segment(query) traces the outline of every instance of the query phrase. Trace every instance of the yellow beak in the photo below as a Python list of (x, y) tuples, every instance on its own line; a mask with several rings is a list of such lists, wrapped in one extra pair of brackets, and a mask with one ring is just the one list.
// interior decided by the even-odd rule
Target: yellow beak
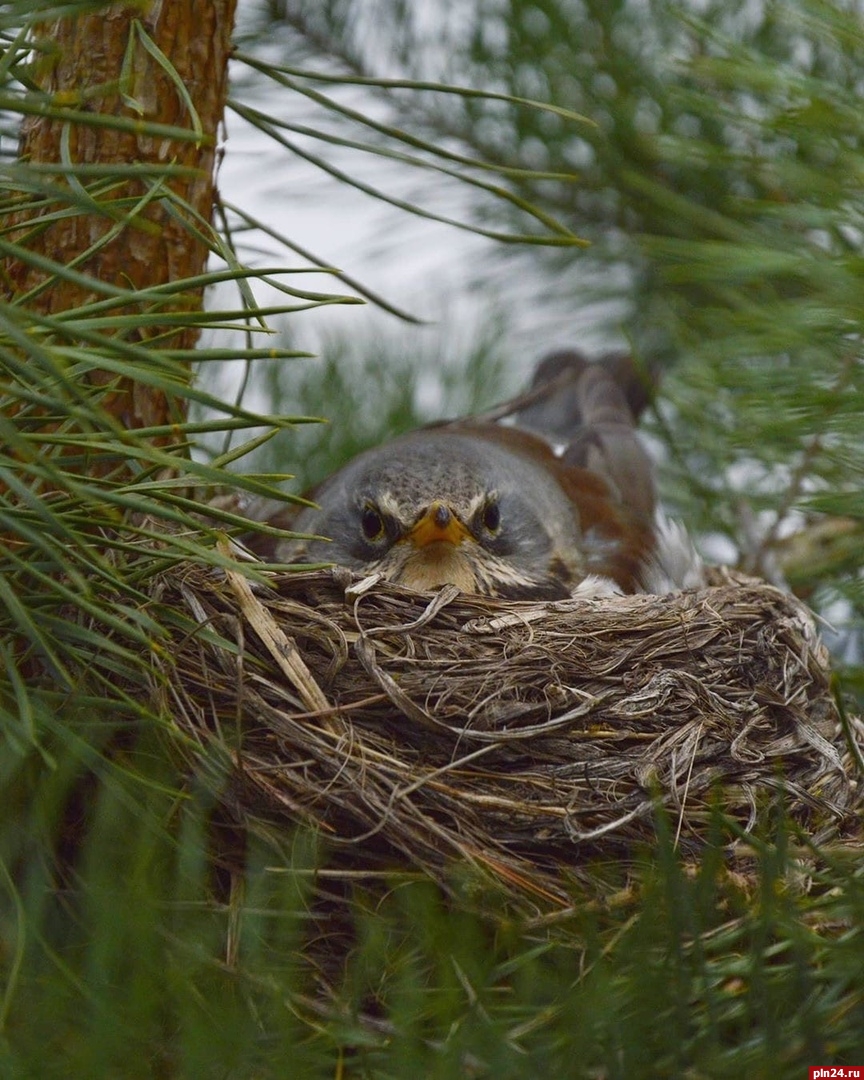
[(470, 532), (448, 506), (439, 502), (434, 502), (408, 533), (408, 538), (415, 547), (422, 547), (435, 542), (448, 542), (457, 547), (464, 539), (471, 538)]

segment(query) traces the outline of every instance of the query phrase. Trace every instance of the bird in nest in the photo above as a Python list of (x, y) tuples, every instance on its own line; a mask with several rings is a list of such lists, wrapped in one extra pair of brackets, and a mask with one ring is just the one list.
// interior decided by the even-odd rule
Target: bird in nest
[(270, 522), (289, 528), (298, 538), (280, 540), (268, 553), (281, 562), (334, 563), (426, 592), (450, 583), (465, 592), (509, 599), (562, 599), (575, 594), (663, 592), (701, 582), (701, 565), (686, 534), (657, 512), (652, 463), (636, 432), (637, 419), (649, 397), (651, 386), (626, 355), (613, 354), (593, 363), (576, 351), (561, 351), (540, 361), (528, 392), (486, 414), (430, 425), (362, 453), (307, 494), (313, 505), (294, 512), (283, 509), (270, 516)]

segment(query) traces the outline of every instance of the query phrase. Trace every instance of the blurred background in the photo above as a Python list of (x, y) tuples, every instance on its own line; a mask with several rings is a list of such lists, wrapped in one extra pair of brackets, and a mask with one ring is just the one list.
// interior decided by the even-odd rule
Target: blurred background
[[(0, 301), (0, 364), (4, 377), (0, 581), (0, 1079), (240, 1080), (297, 1077), (592, 1077), (803, 1077), (816, 1064), (857, 1067), (864, 1061), (864, 882), (858, 837), (814, 849), (812, 829), (788, 826), (767, 792), (742, 875), (718, 833), (696, 865), (683, 861), (674, 822), (658, 814), (656, 845), (575, 864), (572, 907), (524, 919), (457, 865), (449, 895), (410, 865), (374, 877), (329, 875), (328, 836), (234, 814), (234, 780), (247, 754), (240, 725), (217, 698), (222, 679), (269, 679), (269, 671), (246, 662), (243, 624), (178, 606), (165, 583), (222, 582), (224, 533), (247, 523), (203, 500), (231, 488), (270, 497), (272, 473), (297, 493), (362, 448), (425, 421), (486, 407), (518, 391), (549, 348), (626, 349), (659, 379), (644, 425), (665, 502), (707, 555), (792, 589), (820, 615), (841, 702), (864, 701), (864, 437), (864, 13), (862, 0), (240, 0), (210, 266), (232, 282), (211, 288), (203, 347), (179, 349), (151, 325), (200, 278), (138, 290), (130, 313), (125, 292), (43, 315), (42, 292)], [(20, 127), (33, 115), (88, 131), (97, 112), (68, 116), (69, 99), (33, 75), (32, 40), (56, 18), (104, 14), (93, 0), (15, 0), (0, 6), (0, 183), (6, 256), (38, 256), (41, 227), (16, 249), (20, 201), (50, 221), (99, 214), (137, 225), (121, 182), (141, 163), (114, 159), (105, 172), (18, 161)], [(115, 386), (89, 377), (104, 365), (198, 411), (186, 420), (131, 432), (103, 408)], [(175, 692), (186, 673), (171, 644), (199, 640), (206, 672), (210, 635), (238, 643), (237, 659), (189, 706)], [(145, 190), (173, 213), (165, 187), (173, 161), (144, 169)], [(192, 738), (185, 708), (213, 727), (213, 740)], [(76, 277), (75, 260), (54, 266), (49, 283)], [(177, 312), (184, 333), (200, 324), (195, 307)], [(124, 47), (143, 58), (141, 26)], [(849, 775), (864, 768), (849, 736)], [(187, 362), (194, 351), (199, 382), (189, 387)]]
[[(553, 347), (630, 348), (639, 363), (660, 372), (657, 401), (645, 424), (668, 509), (691, 527), (704, 554), (794, 588), (828, 620), (824, 632), (854, 685), (861, 656), (864, 451), (859, 419), (864, 401), (861, 359), (862, 233), (862, 42), (860, 2), (663, 0), (431, 0), (425, 3), (245, 0), (241, 8), (220, 190), (237, 252), (252, 265), (296, 267), (299, 312), (270, 322), (270, 331), (316, 359), (207, 366), (206, 379), (257, 407), (329, 420), (281, 433), (242, 465), (296, 474), (293, 490), (303, 490), (359, 449), (425, 421), (487, 406), (521, 388), (538, 357)], [(267, 287), (256, 282), (256, 302), (267, 306)]]

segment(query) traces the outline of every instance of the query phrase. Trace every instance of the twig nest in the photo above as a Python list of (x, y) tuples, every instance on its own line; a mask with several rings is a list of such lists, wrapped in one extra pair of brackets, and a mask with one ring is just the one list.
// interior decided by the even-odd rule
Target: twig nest
[(681, 850), (697, 852), (721, 810), (731, 849), (778, 804), (816, 843), (860, 836), (861, 793), (857, 781), (864, 727), (857, 719), (842, 723), (830, 691), (828, 661), (806, 609), (795, 599), (759, 581), (719, 570), (708, 588), (662, 596), (619, 596), (531, 604), (460, 595), (448, 587), (432, 598), (383, 583), (360, 585), (343, 571), (276, 575), (253, 587), (237, 572), (222, 576), (191, 570), (161, 579), (162, 599), (187, 611), (195, 627), (178, 628), (169, 673), (171, 708), (202, 762), (221, 755), (231, 775), (222, 795), (247, 821), (312, 822), (353, 865), (418, 865), (445, 882), (455, 862), (483, 867), (508, 887), (550, 897), (563, 896), (567, 877), (579, 876), (592, 858), (623, 858), (654, 837), (657, 807), (663, 805)]

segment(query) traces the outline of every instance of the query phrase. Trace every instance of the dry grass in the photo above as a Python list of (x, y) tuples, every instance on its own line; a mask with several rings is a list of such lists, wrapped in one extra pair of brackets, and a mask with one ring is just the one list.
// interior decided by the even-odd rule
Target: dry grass
[(454, 867), (477, 868), (515, 899), (546, 907), (566, 902), (568, 881), (583, 877), (590, 859), (622, 860), (653, 838), (658, 802), (669, 811), (680, 850), (696, 856), (719, 807), (731, 822), (727, 835), (731, 855), (748, 851), (744, 835), (758, 826), (781, 798), (788, 814), (816, 844), (859, 842), (862, 800), (859, 769), (864, 727), (857, 719), (842, 725), (831, 691), (827, 656), (804, 609), (795, 599), (759, 581), (717, 570), (710, 588), (667, 596), (620, 597), (536, 604), (494, 601), (446, 589), (431, 599), (391, 585), (359, 583), (340, 570), (273, 576), (269, 587), (252, 589), (238, 573), (222, 577), (192, 568), (162, 578), (160, 599), (186, 609), (202, 632), (177, 637), (164, 694), (198, 761), (230, 758), (227, 803), (247, 820), (312, 823), (328, 839), (335, 866), (370, 870), (384, 866), (422, 869), (452, 888)]

